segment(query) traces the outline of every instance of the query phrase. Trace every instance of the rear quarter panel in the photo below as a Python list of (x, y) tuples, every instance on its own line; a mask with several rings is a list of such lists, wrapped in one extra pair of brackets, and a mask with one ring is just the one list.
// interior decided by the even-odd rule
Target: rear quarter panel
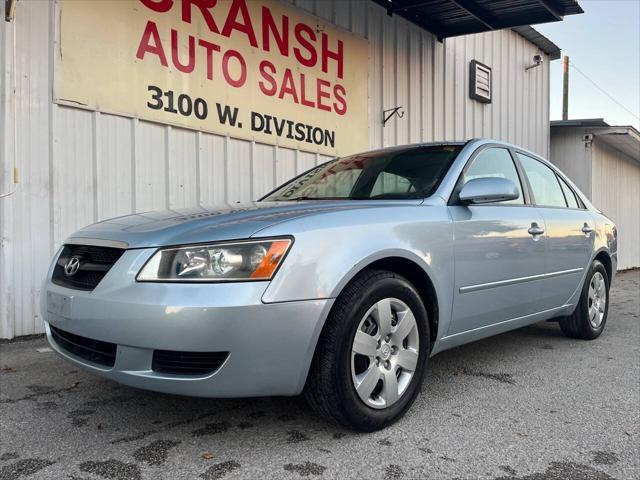
[(615, 277), (617, 268), (618, 240), (618, 233), (615, 223), (605, 215), (596, 211), (591, 211), (596, 228), (594, 242), (594, 247), (593, 258), (602, 251), (606, 252), (610, 256), (612, 264), (612, 274), (609, 282), (612, 283)]

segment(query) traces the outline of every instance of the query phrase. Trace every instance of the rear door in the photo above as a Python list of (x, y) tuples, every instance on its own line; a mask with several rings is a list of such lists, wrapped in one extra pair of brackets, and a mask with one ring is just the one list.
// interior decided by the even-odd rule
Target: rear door
[[(491, 146), (477, 151), (467, 165), (459, 181), (449, 206), (454, 226), (454, 254), (455, 284), (452, 322), (448, 335), (456, 334), (541, 311), (540, 296), (541, 282), (538, 277), (545, 272), (545, 235), (542, 231), (544, 225), (541, 215), (528, 201), (528, 195), (522, 187), (521, 179), (509, 149), (497, 146)], [(497, 177), (510, 179), (520, 187), (520, 197), (515, 200), (488, 204), (464, 205), (457, 200), (457, 193), (468, 180), (482, 177)]]
[(532, 199), (544, 220), (547, 241), (546, 278), (541, 293), (546, 309), (556, 308), (565, 304), (579, 286), (585, 270), (589, 263), (593, 249), (595, 232), (593, 218), (583, 206), (569, 185), (557, 175), (553, 169), (539, 160), (522, 152), (516, 152), (516, 157), (526, 175)]

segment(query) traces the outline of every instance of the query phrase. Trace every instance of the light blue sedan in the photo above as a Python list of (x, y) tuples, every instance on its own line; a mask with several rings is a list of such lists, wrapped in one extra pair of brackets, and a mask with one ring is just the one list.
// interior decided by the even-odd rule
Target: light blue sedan
[(256, 203), (231, 208), (178, 210), (134, 214), (97, 223), (72, 234), (56, 254), (41, 292), (47, 337), (53, 349), (70, 362), (92, 372), (137, 388), (194, 396), (227, 397), (304, 394), (313, 408), (328, 418), (360, 431), (384, 428), (406, 412), (419, 392), (429, 357), (449, 348), (548, 319), (558, 319), (563, 333), (575, 338), (596, 339), (606, 326), (610, 284), (617, 268), (617, 229), (560, 171), (531, 152), (493, 140), (472, 140), (465, 143), (422, 144), (385, 149), (332, 160), (289, 181)]

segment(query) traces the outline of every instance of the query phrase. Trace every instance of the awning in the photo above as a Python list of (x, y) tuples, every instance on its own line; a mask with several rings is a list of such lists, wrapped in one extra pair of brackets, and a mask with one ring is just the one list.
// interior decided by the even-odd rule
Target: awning
[[(389, 15), (397, 14), (433, 33), (441, 39), (456, 36), (508, 28), (519, 27), (562, 20), (563, 16), (584, 13), (577, 0), (419, 0), (372, 0), (387, 9)], [(559, 49), (545, 38), (540, 36), (547, 42)], [(542, 50), (548, 53), (543, 46), (539, 45)]]
[(562, 128), (580, 128), (583, 132), (591, 134), (599, 140), (618, 150), (637, 162), (640, 163), (640, 132), (632, 126), (610, 126), (602, 119), (578, 119), (574, 120), (558, 120), (550, 122), (551, 130)]

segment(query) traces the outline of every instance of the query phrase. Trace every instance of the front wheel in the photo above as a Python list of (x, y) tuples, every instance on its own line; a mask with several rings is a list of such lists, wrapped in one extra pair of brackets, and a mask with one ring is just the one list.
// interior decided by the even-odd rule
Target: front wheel
[(581, 293), (581, 296), (578, 304), (572, 315), (560, 319), (559, 323), (561, 329), (566, 336), (574, 338), (589, 340), (599, 337), (604, 329), (607, 320), (609, 299), (609, 279), (605, 268), (600, 261), (595, 260), (592, 264)]
[(318, 343), (305, 389), (305, 396), (308, 402), (318, 413), (347, 427), (362, 431), (374, 431), (393, 423), (409, 409), (420, 389), (430, 347), (429, 327), (426, 309), (413, 285), (404, 278), (391, 271), (365, 271), (351, 282), (337, 299)]

